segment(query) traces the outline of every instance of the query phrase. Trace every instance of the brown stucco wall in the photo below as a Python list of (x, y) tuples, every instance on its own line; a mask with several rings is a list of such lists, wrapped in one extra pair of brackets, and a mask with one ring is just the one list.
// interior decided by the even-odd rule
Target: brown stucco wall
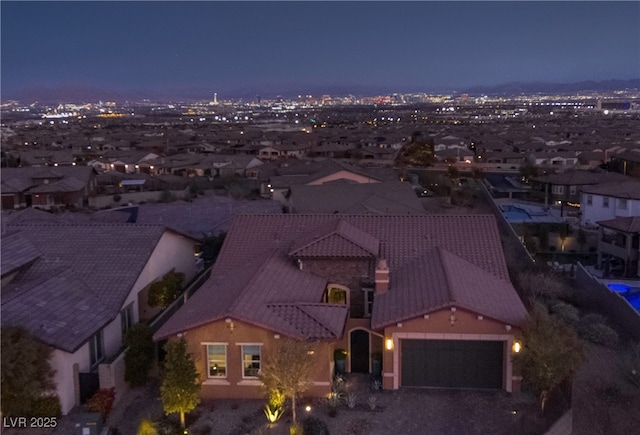
[[(263, 364), (278, 339), (274, 338), (275, 332), (233, 319), (233, 331), (223, 319), (193, 330), (188, 331), (183, 335), (187, 342), (188, 350), (192, 355), (202, 383), (201, 395), (202, 399), (220, 398), (262, 398), (266, 396), (259, 380), (249, 380), (241, 378), (243, 374), (240, 343), (262, 344), (261, 363)], [(319, 342), (314, 344), (316, 361), (315, 368), (312, 378), (315, 385), (307, 391), (304, 395), (319, 397), (327, 395), (330, 391), (333, 351), (333, 343)], [(227, 343), (227, 379), (207, 378), (207, 355), (205, 343)]]

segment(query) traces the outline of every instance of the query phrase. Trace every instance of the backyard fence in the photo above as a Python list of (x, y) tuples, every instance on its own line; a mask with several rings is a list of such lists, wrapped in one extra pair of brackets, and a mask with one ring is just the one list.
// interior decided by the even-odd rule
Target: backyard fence
[(589, 273), (580, 262), (578, 265), (575, 276), (578, 287), (580, 302), (605, 314), (609, 320), (616, 323), (636, 340), (640, 340), (640, 313), (623, 297), (619, 294), (610, 290), (606, 285), (600, 282)]

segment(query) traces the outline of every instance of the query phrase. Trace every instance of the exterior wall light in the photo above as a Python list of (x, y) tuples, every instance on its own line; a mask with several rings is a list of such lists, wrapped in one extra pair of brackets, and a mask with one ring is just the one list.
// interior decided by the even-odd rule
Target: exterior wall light
[(393, 340), (392, 338), (386, 338), (385, 343), (385, 348), (390, 351), (393, 350), (394, 347)]
[(522, 349), (522, 344), (519, 340), (515, 340), (513, 343), (512, 348), (512, 352), (515, 354), (519, 353)]

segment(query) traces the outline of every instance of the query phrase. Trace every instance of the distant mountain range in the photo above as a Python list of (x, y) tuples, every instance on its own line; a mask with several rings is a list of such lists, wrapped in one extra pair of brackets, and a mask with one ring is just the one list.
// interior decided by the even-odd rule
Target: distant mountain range
[(640, 89), (640, 79), (626, 80), (585, 81), (573, 83), (515, 82), (492, 86), (476, 86), (457, 89), (427, 89), (409, 86), (358, 86), (336, 85), (313, 86), (303, 89), (283, 89), (278, 92), (250, 87), (231, 89), (204, 89), (200, 88), (176, 89), (162, 89), (142, 91), (117, 91), (95, 87), (79, 86), (67, 86), (55, 88), (31, 88), (16, 92), (9, 92), (2, 95), (2, 100), (17, 100), (24, 103), (38, 102), (44, 104), (95, 102), (100, 101), (139, 101), (146, 99), (159, 102), (168, 101), (208, 100), (213, 98), (213, 92), (218, 92), (218, 99), (236, 99), (255, 100), (258, 95), (265, 99), (281, 96), (285, 98), (294, 98), (298, 95), (364, 96), (387, 95), (395, 93), (420, 93), (486, 95), (498, 95), (507, 96), (541, 94), (566, 94), (580, 92), (607, 92), (625, 89)]

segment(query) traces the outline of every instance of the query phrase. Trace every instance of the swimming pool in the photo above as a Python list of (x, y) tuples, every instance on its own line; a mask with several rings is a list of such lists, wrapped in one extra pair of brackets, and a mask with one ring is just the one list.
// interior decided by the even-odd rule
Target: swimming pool
[(502, 207), (503, 214), (508, 222), (521, 222), (527, 220), (531, 220), (531, 215), (525, 210), (521, 208), (511, 205), (507, 205)]
[(620, 283), (610, 283), (606, 285), (609, 289), (619, 294), (625, 298), (636, 310), (640, 310), (640, 287), (635, 287)]

